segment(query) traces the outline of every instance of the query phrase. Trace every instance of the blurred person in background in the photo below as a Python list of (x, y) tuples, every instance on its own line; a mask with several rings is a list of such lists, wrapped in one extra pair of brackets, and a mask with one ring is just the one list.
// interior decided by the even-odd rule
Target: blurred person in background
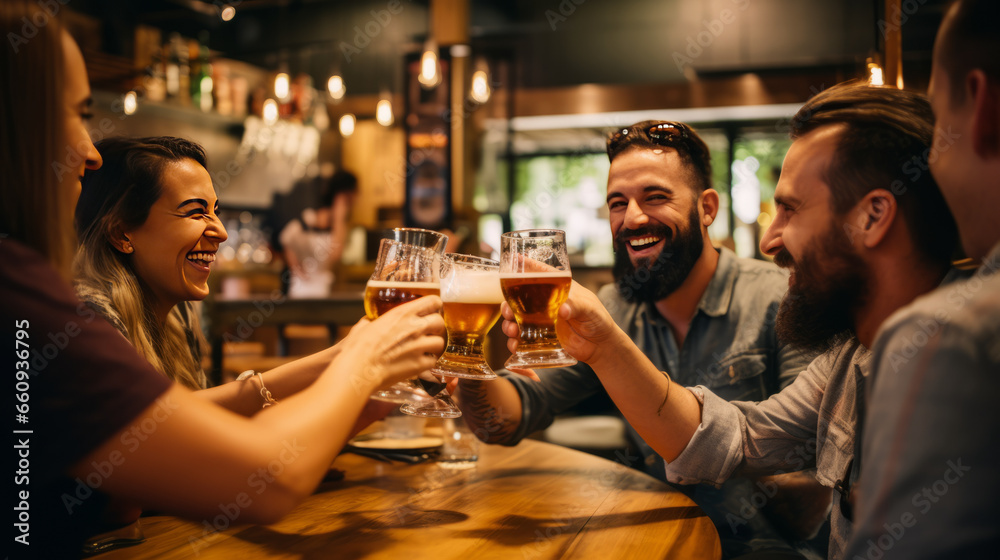
[[(334, 279), (334, 268), (339, 262), (346, 243), (349, 231), (349, 215), (358, 191), (357, 177), (348, 171), (340, 170), (328, 178), (319, 178), (296, 185), (291, 194), (292, 198), (303, 198), (306, 206), (281, 227), (277, 236), (278, 246), (288, 268), (288, 296), (294, 298), (321, 298), (329, 295)], [(323, 189), (318, 193), (308, 192), (307, 186), (321, 184)]]
[[(218, 514), (218, 507), (247, 491), (248, 478), (290, 450), (296, 454), (239, 513), (236, 523), (273, 523), (314, 490), (345, 441), (373, 389), (412, 376), (432, 366), (444, 348), (441, 300), (432, 296), (398, 307), (372, 322), (361, 320), (346, 338), (343, 349), (310, 387), (247, 418), (205, 401), (158, 372), (105, 319), (94, 317), (72, 291), (70, 269), (76, 246), (71, 224), (83, 174), (101, 168), (101, 156), (90, 140), (87, 126), (92, 100), (82, 53), (47, 5), (21, 0), (0, 2), (0, 34), (9, 40), (0, 53), (0, 288), (0, 337), (25, 343), (8, 362), (27, 406), (15, 428), (32, 432), (19, 441), (30, 446), (31, 474), (15, 484), (20, 496), (30, 496), (30, 524), (15, 529), (12, 555), (45, 558), (78, 557), (84, 537), (100, 531), (100, 516), (110, 498), (201, 520)], [(34, 25), (31, 37), (21, 36), (27, 21)]]

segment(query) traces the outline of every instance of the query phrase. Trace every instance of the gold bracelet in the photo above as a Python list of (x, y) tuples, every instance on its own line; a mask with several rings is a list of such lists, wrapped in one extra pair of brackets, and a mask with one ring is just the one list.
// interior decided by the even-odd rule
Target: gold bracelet
[(669, 397), (670, 390), (671, 384), (672, 386), (672, 381), (668, 373), (664, 371), (660, 371), (667, 379), (668, 383), (666, 393), (663, 400), (660, 405), (657, 411), (657, 415), (659, 416)]
[(259, 393), (264, 402), (261, 408), (266, 408), (277, 403), (276, 399), (274, 399), (270, 391), (266, 387), (263, 380), (262, 373), (251, 370), (246, 370), (237, 377), (236, 381), (243, 381), (253, 376), (257, 376), (260, 387)]

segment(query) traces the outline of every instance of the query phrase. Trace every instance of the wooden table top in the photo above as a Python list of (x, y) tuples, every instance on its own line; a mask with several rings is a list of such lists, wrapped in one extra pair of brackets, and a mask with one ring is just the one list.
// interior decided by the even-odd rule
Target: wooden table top
[(483, 445), (475, 467), (459, 470), (431, 461), (419, 464), (388, 463), (344, 453), (333, 465), (345, 471), (345, 479), (326, 483), (280, 522), (269, 526), (236, 526), (217, 533), (206, 533), (206, 523), (156, 516), (141, 519), (147, 542), (93, 557), (100, 560), (155, 558), (253, 559), (370, 558), (404, 560), (460, 558), (537, 560), (564, 558), (582, 559), (653, 558), (715, 559), (721, 556), (718, 536), (710, 520), (689, 498), (654, 478), (617, 463), (563, 447), (527, 439), (514, 447)]

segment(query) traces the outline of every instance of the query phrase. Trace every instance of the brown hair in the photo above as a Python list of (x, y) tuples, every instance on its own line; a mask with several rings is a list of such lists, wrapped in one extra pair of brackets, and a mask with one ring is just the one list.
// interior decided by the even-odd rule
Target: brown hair
[(934, 117), (928, 102), (922, 95), (889, 87), (873, 87), (856, 81), (836, 85), (814, 96), (794, 116), (791, 126), (791, 138), (796, 139), (827, 125), (842, 125), (847, 128), (840, 137), (834, 157), (825, 173), (825, 179), (830, 188), (835, 213), (844, 214), (868, 193), (879, 188), (892, 191), (916, 249), (932, 264), (947, 262), (953, 257), (958, 246), (958, 236), (955, 222), (928, 167), (927, 160), (931, 153)]
[[(0, 5), (0, 34), (5, 40), (0, 57), (0, 154), (0, 232), (40, 252), (69, 280), (76, 239), (71, 227), (75, 195), (63, 191), (61, 180), (52, 167), (60, 159), (65, 144), (63, 29), (55, 16), (38, 5), (24, 0), (4, 0)], [(36, 31), (33, 36), (22, 35), (27, 28)]]
[[(648, 120), (614, 131), (607, 139), (607, 153), (611, 163), (621, 153), (634, 149), (652, 150), (667, 147), (674, 148), (693, 177), (692, 187), (696, 195), (712, 187), (711, 155), (708, 147), (693, 128), (684, 123), (677, 122)], [(675, 140), (667, 143), (659, 142), (654, 138), (650, 138), (648, 131), (660, 124), (666, 124), (680, 133)]]
[(997, 26), (1000, 21), (1000, 3), (995, 0), (959, 0), (952, 4), (947, 26), (938, 38), (938, 64), (946, 70), (950, 84), (950, 103), (955, 104), (965, 100), (965, 77), (972, 69), (981, 69), (992, 83), (1000, 80), (1000, 34), (997, 30)]

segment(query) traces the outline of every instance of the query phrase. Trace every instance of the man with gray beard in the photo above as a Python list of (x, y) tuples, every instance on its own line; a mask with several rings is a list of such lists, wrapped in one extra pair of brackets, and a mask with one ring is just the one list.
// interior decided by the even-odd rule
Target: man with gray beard
[[(686, 385), (705, 385), (727, 400), (761, 401), (791, 383), (812, 357), (777, 339), (774, 320), (787, 285), (787, 274), (768, 262), (739, 258), (729, 250), (713, 248), (707, 230), (719, 211), (719, 194), (712, 188), (709, 149), (693, 129), (683, 123), (645, 121), (617, 131), (608, 139), (609, 171), (607, 202), (615, 250), (614, 283), (601, 289), (599, 298), (622, 330), (656, 367)], [(594, 371), (583, 362), (573, 367), (538, 370), (539, 383), (518, 374), (487, 382), (460, 380), (457, 396), (467, 421), (484, 442), (513, 445), (532, 433), (550, 426), (555, 417), (594, 395), (607, 395)], [(683, 488), (716, 523), (726, 558), (754, 552), (784, 554), (789, 558), (801, 557), (759, 509), (763, 501), (773, 507), (789, 492), (812, 503), (808, 511), (798, 509), (793, 514), (809, 534), (823, 521), (831, 495), (808, 476), (791, 475), (784, 480), (732, 480), (719, 489), (706, 485)], [(621, 462), (665, 481), (663, 459), (627, 424), (627, 432), (634, 455), (619, 457)]]

